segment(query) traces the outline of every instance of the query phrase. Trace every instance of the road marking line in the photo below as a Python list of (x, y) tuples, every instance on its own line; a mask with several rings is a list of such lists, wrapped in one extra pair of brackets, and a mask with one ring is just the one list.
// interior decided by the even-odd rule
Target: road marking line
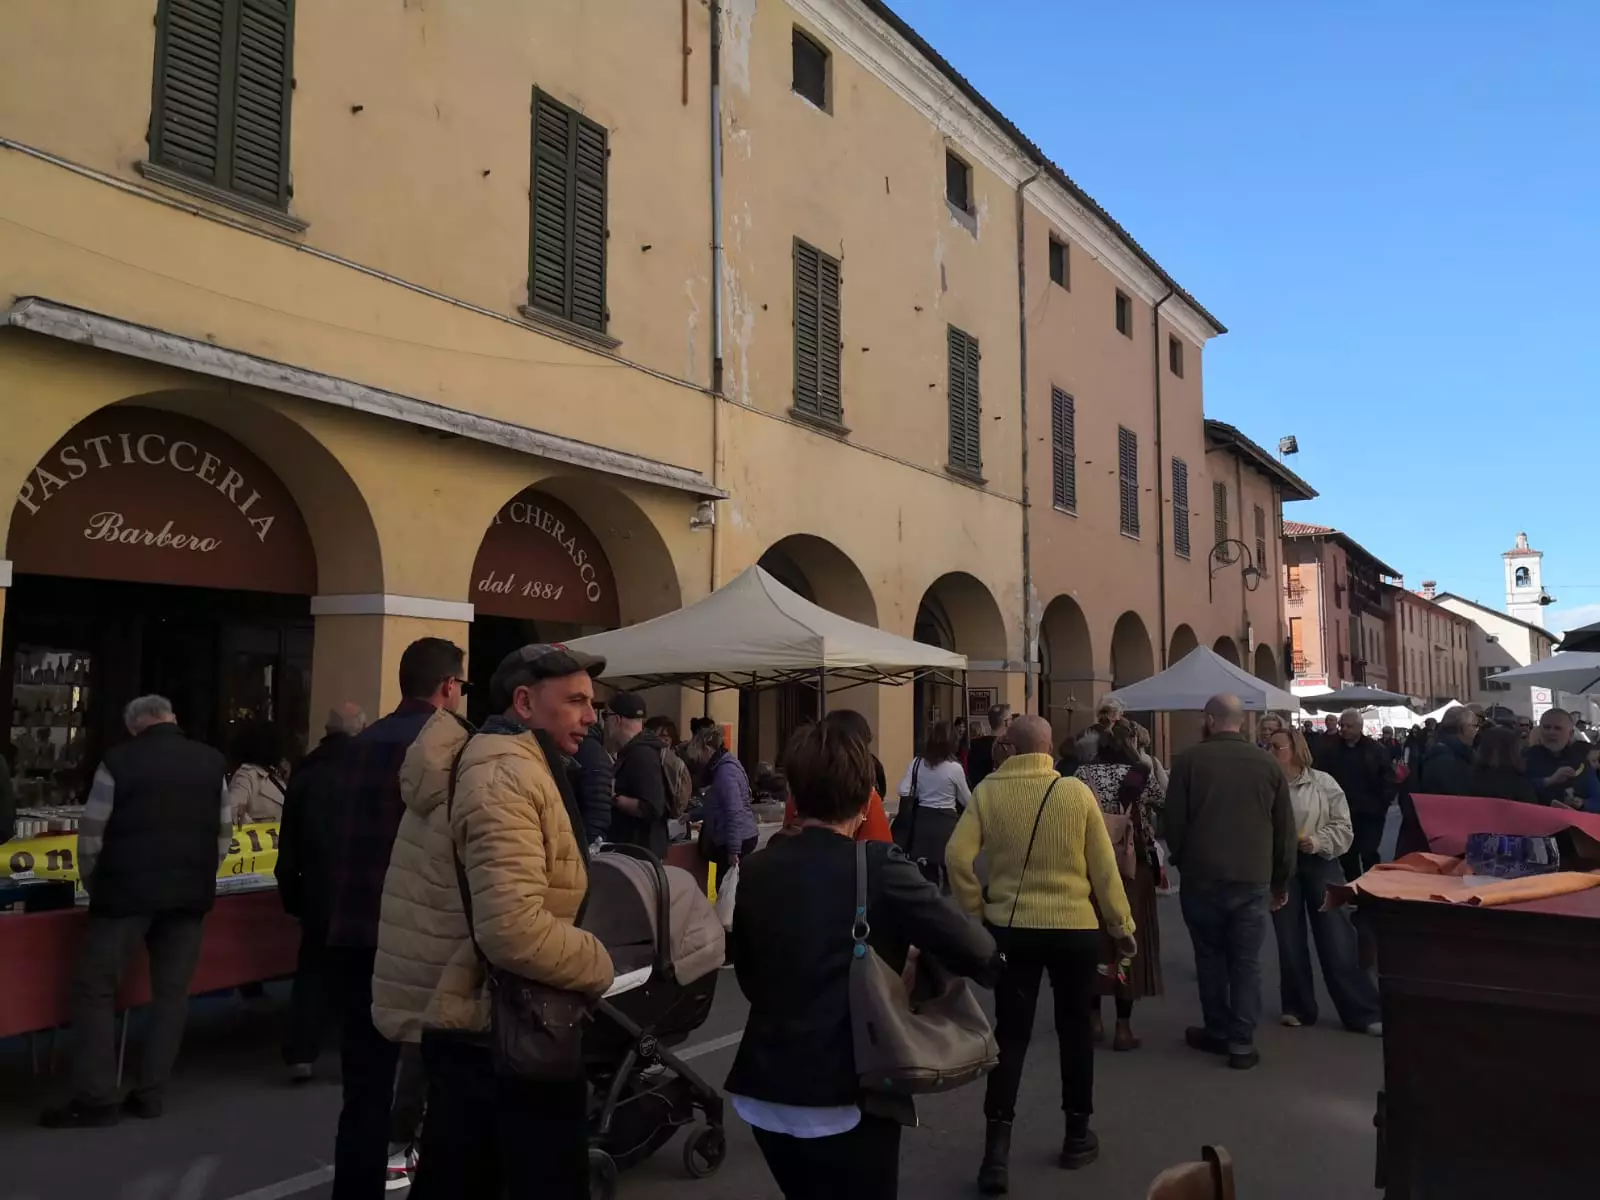
[(687, 1061), (725, 1049), (740, 1042), (743, 1036), (743, 1029), (710, 1041), (693, 1045), (677, 1053), (677, 1057), (681, 1060)]
[(230, 1200), (280, 1200), (305, 1193), (332, 1180), (335, 1174), (333, 1165), (327, 1165), (286, 1180), (231, 1197)]

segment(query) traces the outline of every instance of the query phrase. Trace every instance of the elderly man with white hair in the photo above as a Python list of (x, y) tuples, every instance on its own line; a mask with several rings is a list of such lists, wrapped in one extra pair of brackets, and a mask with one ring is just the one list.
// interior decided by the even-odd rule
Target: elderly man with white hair
[[(204, 918), (214, 904), (217, 872), (232, 840), (225, 757), (215, 749), (184, 737), (167, 698), (150, 694), (129, 702), (123, 715), (131, 740), (108, 750), (96, 772), (79, 827), (79, 875), (91, 899), (69, 992), (72, 1096), (66, 1104), (43, 1112), (40, 1123), (54, 1128), (113, 1125), (123, 1113), (146, 1119), (162, 1116), (164, 1087), (180, 1047), (187, 1010), (189, 985), (199, 959)], [(123, 973), (141, 941), (148, 952), (151, 993), (151, 1019), (138, 1082), (119, 1106), (116, 1092), (115, 995)]]

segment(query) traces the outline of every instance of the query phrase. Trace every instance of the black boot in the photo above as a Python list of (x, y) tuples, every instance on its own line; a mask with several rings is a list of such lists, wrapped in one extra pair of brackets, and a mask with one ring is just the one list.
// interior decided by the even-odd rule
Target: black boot
[(1085, 1113), (1069, 1113), (1067, 1119), (1067, 1129), (1059, 1162), (1061, 1167), (1068, 1169), (1077, 1169), (1093, 1163), (1098, 1158), (1098, 1139), (1089, 1127), (1090, 1115)]
[(1008, 1168), (1012, 1129), (1012, 1121), (989, 1120), (986, 1127), (985, 1151), (978, 1175), (979, 1192), (984, 1195), (1002, 1195), (1008, 1193), (1009, 1181)]

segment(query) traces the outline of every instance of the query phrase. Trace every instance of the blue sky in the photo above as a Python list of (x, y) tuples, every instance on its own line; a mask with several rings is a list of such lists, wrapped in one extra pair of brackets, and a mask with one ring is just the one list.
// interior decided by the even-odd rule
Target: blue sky
[(1207, 414), (1236, 424), (1266, 446), (1293, 432), (1302, 450), (1290, 463), (1322, 493), (1316, 502), (1288, 506), (1289, 518), (1337, 525), (1403, 573), (1411, 587), (1430, 577), (1443, 587), (1498, 606), (1504, 598), (1500, 556), (1523, 528), (1542, 551), (1553, 628), (1600, 619), (1600, 486), (1600, 73), (1592, 53), (1600, 37), (1600, 3), (1589, 0), (1326, 1), (1308, 4), (1153, 0), (1134, 6), (1055, 0), (890, 0), (897, 11), (1132, 232), (1168, 271), (1232, 330), (1208, 345), (1204, 374)]

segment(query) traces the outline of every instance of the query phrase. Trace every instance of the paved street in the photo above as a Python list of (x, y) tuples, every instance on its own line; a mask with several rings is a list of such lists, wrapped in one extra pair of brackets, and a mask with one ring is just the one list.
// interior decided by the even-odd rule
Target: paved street
[[(1270, 977), (1262, 1066), (1240, 1074), (1181, 1046), (1182, 1027), (1195, 1017), (1193, 968), (1175, 897), (1163, 901), (1164, 956), (1169, 994), (1135, 1013), (1144, 1048), (1128, 1055), (1102, 1051), (1097, 1061), (1097, 1123), (1104, 1150), (1099, 1164), (1069, 1177), (1051, 1164), (1061, 1131), (1052, 1024), (1045, 994), (1023, 1089), (1013, 1194), (1024, 1197), (1093, 1196), (1100, 1200), (1140, 1200), (1151, 1177), (1165, 1164), (1194, 1156), (1203, 1142), (1224, 1143), (1236, 1156), (1242, 1195), (1300, 1200), (1339, 1200), (1372, 1195), (1372, 1109), (1382, 1073), (1380, 1044), (1330, 1027), (1288, 1031), (1276, 1025), (1275, 978)], [(339, 1097), (331, 1061), (324, 1081), (296, 1089), (283, 1084), (276, 1053), (282, 994), (276, 988), (266, 1001), (213, 1000), (200, 1003), (178, 1070), (168, 1117), (155, 1123), (130, 1122), (112, 1130), (52, 1132), (31, 1125), (37, 1101), (25, 1042), (6, 1043), (0, 1063), (0, 1200), (95, 1196), (99, 1200), (320, 1200), (330, 1194), (326, 1180)], [(922, 1128), (906, 1134), (902, 1193), (931, 1199), (971, 1197), (981, 1138), (981, 1086), (924, 1103)], [(679, 1200), (748, 1200), (776, 1195), (750, 1135), (731, 1113), (730, 1161), (714, 1179), (696, 1184), (682, 1175), (678, 1141), (624, 1179), (621, 1196)], [(714, 1016), (694, 1038), (697, 1066), (719, 1084), (729, 1065), (746, 1008), (730, 973), (725, 973)]]

